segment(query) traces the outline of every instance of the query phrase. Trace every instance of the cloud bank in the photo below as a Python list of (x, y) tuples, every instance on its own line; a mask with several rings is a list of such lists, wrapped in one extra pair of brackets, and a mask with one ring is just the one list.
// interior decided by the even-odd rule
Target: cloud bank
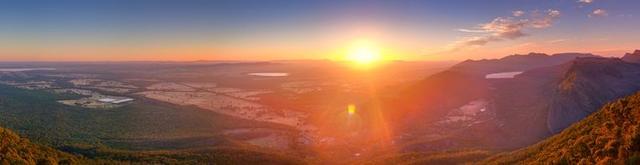
[(591, 14), (587, 15), (590, 17), (603, 17), (608, 16), (608, 12), (606, 10), (602, 9), (598, 9), (594, 10)]
[(513, 16), (503, 17), (498, 17), (487, 23), (481, 24), (474, 28), (470, 29), (458, 29), (458, 31), (467, 32), (481, 32), (488, 33), (488, 35), (471, 37), (465, 38), (454, 43), (452, 49), (456, 50), (459, 49), (470, 46), (480, 46), (494, 41), (513, 40), (528, 35), (524, 30), (531, 29), (544, 29), (552, 26), (554, 21), (560, 17), (560, 11), (550, 9), (546, 11), (532, 11), (528, 16), (524, 16), (525, 12), (521, 11), (514, 11)]
[(594, 2), (594, 0), (578, 0), (579, 3), (584, 4), (590, 4)]
[(512, 14), (514, 17), (519, 17), (524, 15), (525, 13), (526, 12), (519, 10), (515, 10), (517, 11), (513, 11)]

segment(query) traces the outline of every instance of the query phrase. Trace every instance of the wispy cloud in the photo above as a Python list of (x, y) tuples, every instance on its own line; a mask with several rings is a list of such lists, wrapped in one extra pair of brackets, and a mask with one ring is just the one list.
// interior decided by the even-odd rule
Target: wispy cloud
[(550, 9), (545, 12), (534, 11), (532, 15), (531, 24), (532, 27), (535, 28), (541, 29), (550, 27), (553, 23), (560, 15), (560, 11), (558, 10), (552, 10)]
[(513, 11), (512, 14), (514, 17), (519, 17), (525, 15), (525, 12), (521, 10), (515, 10), (517, 11)]
[(456, 30), (461, 32), (476, 33), (487, 33), (488, 31), (480, 29), (466, 29), (462, 28), (460, 29), (456, 29)]
[(621, 17), (623, 17), (630, 18), (634, 16), (631, 14), (619, 14), (616, 16)]
[(521, 37), (526, 35), (521, 31), (531, 22), (527, 19), (518, 19), (511, 17), (498, 17), (488, 23), (480, 25), (480, 28), (486, 31), (491, 32), (493, 37), (505, 38), (509, 39), (513, 39)]
[(495, 41), (512, 40), (529, 35), (523, 31), (527, 29), (542, 29), (551, 27), (554, 21), (560, 17), (560, 11), (550, 9), (545, 11), (534, 11), (530, 12), (529, 16), (522, 16), (525, 14), (516, 17), (514, 12), (514, 16), (498, 17), (487, 23), (481, 24), (474, 28), (470, 29), (458, 29), (458, 31), (469, 32), (483, 32), (489, 34), (482, 36), (478, 36), (463, 38), (455, 42), (449, 46), (449, 51), (456, 51), (471, 46), (482, 46)]
[(594, 0), (578, 0), (577, 2), (581, 3), (582, 4), (590, 4), (594, 2)]
[(454, 43), (454, 45), (461, 45), (472, 46), (476, 45), (479, 46), (484, 45), (492, 41), (497, 41), (501, 40), (501, 38), (492, 36), (485, 36), (483, 37), (471, 37), (465, 38)]
[(603, 17), (608, 16), (608, 12), (606, 10), (602, 9), (598, 9), (594, 10), (591, 14), (587, 15), (590, 17)]
[(550, 44), (554, 44), (561, 43), (567, 41), (567, 39), (555, 39), (557, 40), (551, 40), (546, 42)]

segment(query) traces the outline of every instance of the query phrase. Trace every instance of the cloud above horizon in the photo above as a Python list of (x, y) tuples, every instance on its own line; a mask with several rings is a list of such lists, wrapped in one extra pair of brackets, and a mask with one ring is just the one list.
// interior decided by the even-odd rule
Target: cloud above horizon
[(608, 16), (608, 12), (606, 10), (602, 9), (598, 9), (594, 10), (590, 15), (589, 13), (588, 17), (603, 17)]
[(579, 3), (586, 4), (590, 4), (594, 2), (594, 0), (578, 0)]
[(485, 33), (489, 33), (487, 35), (470, 37), (464, 38), (452, 44), (451, 49), (453, 51), (472, 46), (482, 46), (495, 41), (514, 40), (528, 35), (524, 30), (531, 29), (542, 29), (551, 27), (554, 21), (558, 19), (561, 14), (559, 10), (550, 9), (545, 11), (531, 11), (528, 16), (525, 17), (525, 11), (514, 11), (512, 16), (502, 17), (498, 17), (487, 23), (481, 24), (474, 28), (470, 29), (457, 29), (462, 32)]
[(519, 17), (524, 15), (526, 13), (524, 11), (520, 10), (515, 10), (517, 11), (513, 11), (512, 14), (514, 17)]

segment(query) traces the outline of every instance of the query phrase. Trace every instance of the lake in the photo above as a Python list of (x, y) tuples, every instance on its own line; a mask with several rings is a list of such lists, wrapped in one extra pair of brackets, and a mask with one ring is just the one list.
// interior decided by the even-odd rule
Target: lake
[(506, 72), (494, 73), (485, 75), (485, 79), (507, 79), (514, 78), (515, 76), (520, 74), (524, 72), (521, 71), (517, 71), (515, 72)]
[(248, 75), (254, 76), (271, 77), (284, 77), (289, 76), (289, 73), (275, 72), (261, 72), (259, 73), (249, 73)]
[(27, 71), (44, 70), (57, 70), (54, 68), (0, 68), (0, 72), (18, 72)]

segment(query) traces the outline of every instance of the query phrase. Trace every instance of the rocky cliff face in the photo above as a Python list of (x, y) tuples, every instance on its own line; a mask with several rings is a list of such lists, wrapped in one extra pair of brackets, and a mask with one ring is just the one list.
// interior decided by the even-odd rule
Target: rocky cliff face
[(579, 58), (572, 62), (570, 67), (564, 75), (564, 77), (557, 86), (554, 94), (551, 99), (547, 121), (548, 128), (553, 133), (558, 132), (587, 116), (609, 101), (628, 95), (640, 90), (640, 65), (626, 62), (616, 58)]
[(492, 108), (496, 111), (497, 119), (503, 123), (501, 129), (508, 132), (510, 140), (504, 145), (510, 145), (514, 147), (531, 144), (558, 132), (589, 115), (608, 102), (633, 93), (640, 90), (640, 64), (629, 63), (616, 58), (587, 57), (578, 59), (559, 65), (533, 69), (525, 72), (515, 78), (492, 82), (491, 87), (495, 89), (491, 91)]
[(511, 152), (503, 153), (489, 158), (478, 164), (636, 164), (640, 163), (640, 93), (612, 102), (601, 108), (586, 118), (574, 124), (560, 133), (549, 138), (534, 145)]
[[(578, 54), (570, 53), (552, 55), (536, 54), (512, 56), (497, 60), (467, 61), (459, 64), (444, 72), (431, 76), (401, 95), (392, 105), (390, 109), (414, 112), (399, 118), (401, 125), (406, 125), (409, 132), (417, 130), (430, 121), (435, 121), (449, 112), (451, 108), (459, 107), (473, 100), (480, 99), (488, 100), (487, 111), (490, 116), (496, 116), (484, 122), (487, 128), (473, 130), (474, 126), (466, 126), (463, 136), (477, 134), (490, 139), (507, 139), (494, 143), (480, 144), (494, 147), (509, 148), (519, 148), (539, 141), (559, 132), (589, 115), (608, 102), (628, 95), (640, 90), (640, 64), (630, 63), (617, 58), (607, 58), (599, 57), (588, 54)], [(525, 71), (513, 78), (497, 79), (484, 79), (486, 73), (505, 72), (510, 71)]]
[(496, 114), (497, 119), (502, 125), (500, 129), (508, 133), (510, 140), (503, 142), (512, 148), (517, 148), (528, 145), (547, 137), (551, 134), (546, 125), (548, 113), (548, 108), (556, 86), (563, 77), (565, 72), (570, 66), (566, 64), (547, 67), (534, 69), (523, 73), (512, 79), (508, 79), (492, 82), (491, 86), (495, 89), (491, 92), (491, 107)]

